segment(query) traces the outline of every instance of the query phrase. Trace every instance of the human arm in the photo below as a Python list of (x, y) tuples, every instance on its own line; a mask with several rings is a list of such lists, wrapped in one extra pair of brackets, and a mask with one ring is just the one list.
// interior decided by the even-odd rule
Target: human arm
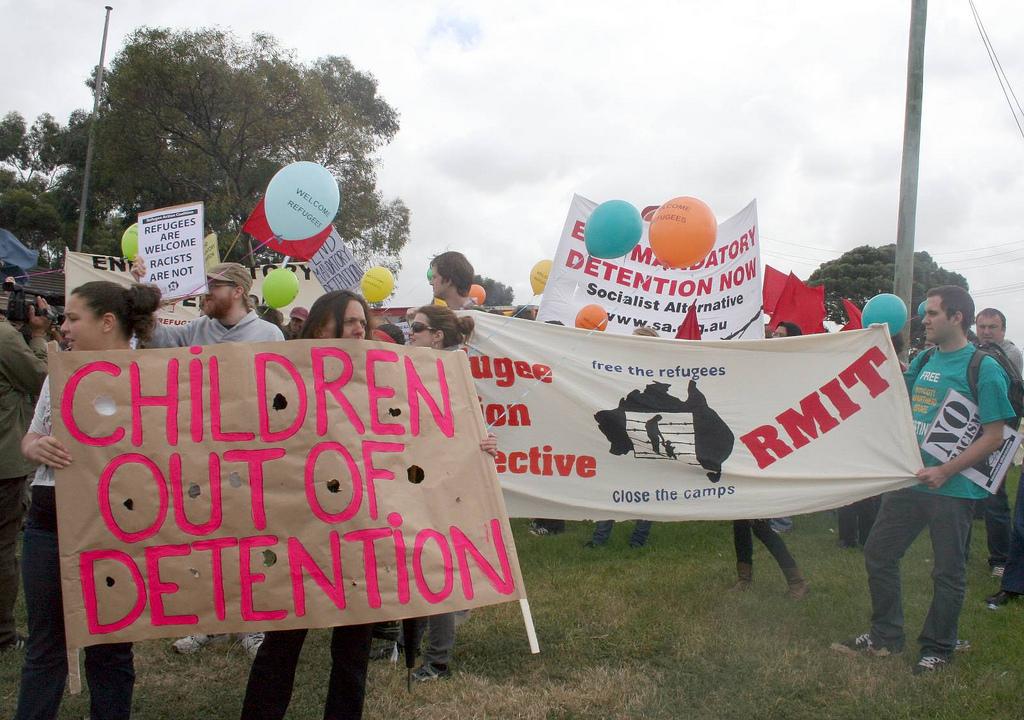
[(50, 435), (45, 435), (29, 431), (24, 437), (21, 444), (22, 454), (33, 463), (46, 465), (56, 469), (62, 469), (68, 466), (72, 459), (69, 452), (57, 439)]
[(975, 465), (997, 450), (1003, 441), (1003, 433), (1004, 423), (1001, 419), (983, 424), (983, 430), (981, 436), (956, 457), (938, 466), (922, 468), (917, 474), (917, 479), (932, 489), (938, 489), (950, 478), (966, 469)]
[(487, 438), (480, 443), (480, 449), (493, 457), (496, 457), (498, 449), (497, 440), (495, 435), (488, 433)]

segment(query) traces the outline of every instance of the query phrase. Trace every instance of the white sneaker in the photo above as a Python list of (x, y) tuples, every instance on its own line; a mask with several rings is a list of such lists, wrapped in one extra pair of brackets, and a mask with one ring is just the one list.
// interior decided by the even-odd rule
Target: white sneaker
[(175, 653), (187, 655), (196, 653), (211, 642), (212, 637), (204, 634), (192, 635), (181, 638), (173, 642), (171, 647)]
[(242, 646), (251, 659), (255, 659), (258, 651), (263, 642), (265, 635), (262, 631), (257, 633), (249, 633), (242, 636), (241, 641)]

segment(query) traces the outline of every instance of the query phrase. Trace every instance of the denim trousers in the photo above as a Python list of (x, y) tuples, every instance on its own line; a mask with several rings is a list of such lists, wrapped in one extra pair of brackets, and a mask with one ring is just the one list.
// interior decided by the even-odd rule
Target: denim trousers
[(908, 488), (884, 494), (878, 517), (871, 531), (864, 553), (872, 604), (871, 635), (874, 642), (894, 650), (902, 650), (905, 644), (904, 624), (899, 561), (924, 528), (929, 530), (933, 553), (932, 571), (933, 595), (929, 611), (918, 639), (922, 655), (934, 655), (945, 658), (951, 657), (955, 648), (959, 618), (966, 590), (966, 542), (973, 517), (974, 501), (922, 492)]
[(1020, 594), (1024, 594), (1024, 480), (1018, 485), (1008, 557), (1001, 586), (1002, 590)]
[[(52, 488), (33, 488), (33, 502), (24, 536), (22, 570), (29, 633), (22, 672), (15, 720), (52, 720), (56, 718), (65, 687), (68, 671), (57, 536), (55, 529), (55, 511)], [(135, 677), (131, 643), (114, 643), (85, 647), (85, 672), (90, 694), (90, 720), (129, 720)]]
[[(651, 531), (652, 521), (648, 520), (636, 520), (634, 528), (630, 538), (630, 545), (635, 546), (641, 546), (645, 545)], [(592, 539), (593, 545), (601, 545), (605, 544), (609, 541), (615, 520), (602, 520), (596, 522)]]
[[(292, 695), (297, 664), (307, 633), (305, 629), (268, 631), (251, 667), (241, 715), (242, 720), (279, 720), (285, 717)], [(331, 665), (324, 714), (325, 720), (359, 720), (362, 716), (369, 654), (373, 624), (336, 627), (332, 629), (331, 646)]]

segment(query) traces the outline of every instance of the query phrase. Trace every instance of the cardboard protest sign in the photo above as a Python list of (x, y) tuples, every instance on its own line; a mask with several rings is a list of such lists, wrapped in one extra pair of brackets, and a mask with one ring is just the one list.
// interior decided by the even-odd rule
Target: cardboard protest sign
[(204, 262), (206, 268), (210, 268), (220, 263), (220, 257), (218, 241), (218, 237), (216, 233), (211, 233), (205, 236), (203, 248), (204, 250)]
[(343, 242), (336, 230), (332, 227), (330, 234), (319, 249), (309, 261), (309, 265), (325, 291), (344, 290), (358, 290), (364, 271), (362, 265)]
[(68, 647), (190, 634), (333, 626), (427, 615), (525, 598), (521, 574), (492, 458), (478, 448), (485, 435), (466, 355), (362, 341), (294, 341), (252, 345), (232, 344), (164, 350), (54, 353), (49, 360), (55, 436), (69, 448), (74, 463), (56, 475), (62, 582)]
[[(122, 257), (95, 255), (68, 251), (65, 258), (65, 286), (68, 293), (86, 282), (97, 280), (113, 281), (125, 286), (134, 282), (129, 273), (130, 262)], [(303, 262), (292, 262), (285, 266), (294, 272), (299, 280), (299, 292), (293, 303), (282, 310), (287, 317), (290, 307), (303, 306), (308, 309), (323, 292), (309, 265)], [(158, 322), (170, 325), (184, 325), (199, 317), (198, 301), (194, 298), (186, 298), (170, 305), (162, 306), (157, 312)], [(268, 273), (281, 264), (261, 264), (250, 270), (253, 280), (252, 294), (262, 297), (262, 282)]]
[(773, 517), (822, 510), (913, 484), (922, 463), (914, 432), (906, 387), (889, 337), (881, 327), (837, 334), (756, 341), (686, 341), (596, 333), (474, 312), (476, 330), (470, 342), (470, 364), (487, 422), (499, 439), (498, 472), (511, 516), (577, 519), (715, 520)]
[[(921, 446), (922, 450), (945, 463), (958, 456), (981, 436), (983, 428), (977, 406), (972, 400), (950, 388), (933, 421), (925, 431)], [(960, 473), (990, 493), (996, 494), (1022, 442), (1022, 433), (1004, 424), (1002, 444), (982, 462)]]
[(557, 321), (572, 328), (578, 311), (587, 304), (599, 304), (609, 315), (607, 333), (629, 334), (638, 326), (648, 326), (669, 337), (673, 336), (691, 308), (695, 308), (703, 339), (755, 339), (764, 337), (762, 318), (762, 280), (756, 202), (752, 202), (733, 217), (719, 223), (716, 243), (706, 258), (686, 269), (667, 269), (658, 262), (648, 242), (649, 223), (645, 221), (641, 242), (623, 258), (606, 260), (589, 256), (584, 241), (585, 223), (598, 204), (576, 194), (570, 206), (537, 316), (540, 322)]
[(147, 272), (143, 281), (158, 284), (164, 297), (170, 299), (192, 296), (206, 291), (206, 278), (204, 260), (204, 204), (199, 202), (143, 212), (138, 215), (138, 236), (139, 255), (145, 259)]

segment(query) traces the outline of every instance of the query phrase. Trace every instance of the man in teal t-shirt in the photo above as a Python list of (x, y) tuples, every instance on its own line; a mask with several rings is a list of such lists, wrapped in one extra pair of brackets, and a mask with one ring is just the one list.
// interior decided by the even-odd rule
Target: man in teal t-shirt
[(958, 621), (966, 588), (966, 543), (974, 512), (974, 500), (986, 497), (988, 493), (961, 473), (995, 451), (1002, 442), (1004, 421), (1016, 417), (1008, 398), (1008, 377), (996, 361), (988, 356), (981, 361), (976, 398), (967, 380), (967, 367), (976, 349), (967, 341), (967, 332), (975, 316), (973, 299), (962, 287), (944, 286), (929, 290), (923, 322), (927, 339), (936, 345), (936, 350), (918, 357), (905, 374), (919, 444), (924, 442), (925, 433), (952, 390), (976, 404), (983, 432), (970, 446), (949, 460), (921, 450), (924, 467), (917, 474), (919, 485), (883, 495), (882, 505), (864, 550), (872, 604), (871, 631), (831, 647), (846, 654), (885, 656), (903, 651), (905, 641), (899, 569), (899, 560), (925, 527), (930, 531), (934, 559), (932, 603), (918, 640), (922, 648), (914, 674), (936, 670), (950, 663), (956, 643)]

